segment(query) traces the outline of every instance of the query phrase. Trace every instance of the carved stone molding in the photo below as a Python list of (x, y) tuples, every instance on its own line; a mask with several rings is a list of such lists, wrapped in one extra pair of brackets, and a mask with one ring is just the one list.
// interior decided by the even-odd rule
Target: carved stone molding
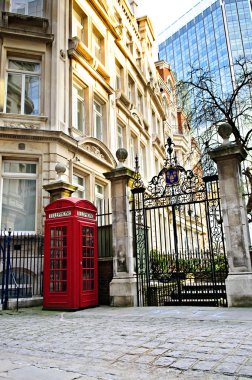
[(139, 114), (138, 110), (136, 110), (132, 105), (132, 109), (131, 107), (130, 111), (132, 115), (143, 128), (144, 126), (143, 118), (141, 114)]
[(84, 150), (85, 150), (91, 154), (94, 155), (99, 158), (104, 160), (105, 157), (104, 156), (101, 152), (99, 148), (96, 146), (90, 144), (86, 144), (82, 146)]
[(40, 124), (36, 123), (24, 122), (12, 122), (7, 120), (5, 121), (4, 122), (4, 127), (16, 128), (29, 129), (38, 129), (40, 128)]

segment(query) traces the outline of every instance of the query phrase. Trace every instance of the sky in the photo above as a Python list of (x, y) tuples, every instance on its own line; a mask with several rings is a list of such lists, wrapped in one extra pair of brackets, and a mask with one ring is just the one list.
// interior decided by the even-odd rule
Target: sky
[(153, 48), (153, 56), (156, 60), (158, 56), (158, 47), (157, 38), (160, 33), (175, 21), (189, 11), (193, 7), (202, 0), (137, 0), (138, 4), (137, 17), (148, 15), (151, 20), (153, 25), (154, 31), (156, 37), (156, 41)]
[(161, 32), (167, 27), (183, 15), (195, 5), (201, 1), (199, 0), (138, 0), (138, 11), (137, 15), (140, 17), (145, 15), (149, 16), (152, 21), (154, 29), (156, 36)]

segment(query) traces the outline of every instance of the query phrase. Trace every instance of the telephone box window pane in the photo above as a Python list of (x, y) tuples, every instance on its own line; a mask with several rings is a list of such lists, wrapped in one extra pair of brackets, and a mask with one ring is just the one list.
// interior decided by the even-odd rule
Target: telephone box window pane
[(94, 249), (92, 248), (87, 248), (86, 251), (86, 256), (91, 257), (95, 256), (94, 255)]
[(94, 259), (91, 257), (94, 257), (94, 229), (91, 227), (84, 227), (83, 225), (82, 230), (82, 245), (83, 243), (82, 250), (82, 289), (83, 291), (87, 291), (94, 290)]
[(51, 228), (50, 235), (51, 236), (50, 243), (50, 292), (67, 292), (67, 229), (64, 225), (59, 227)]

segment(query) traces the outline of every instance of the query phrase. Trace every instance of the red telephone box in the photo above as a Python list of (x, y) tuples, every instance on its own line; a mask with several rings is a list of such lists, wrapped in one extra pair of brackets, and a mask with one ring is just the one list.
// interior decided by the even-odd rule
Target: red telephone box
[(43, 306), (46, 309), (56, 309), (75, 310), (87, 307), (98, 305), (98, 268), (97, 245), (97, 224), (96, 217), (97, 209), (91, 202), (75, 198), (63, 198), (53, 202), (45, 207), (46, 216), (45, 225), (44, 275), (44, 283)]

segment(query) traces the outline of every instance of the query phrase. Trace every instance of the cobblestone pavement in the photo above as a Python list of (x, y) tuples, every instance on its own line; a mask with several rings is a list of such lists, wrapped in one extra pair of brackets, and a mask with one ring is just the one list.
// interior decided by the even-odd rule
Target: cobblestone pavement
[(61, 312), (43, 311), (39, 308), (23, 309), (18, 312), (0, 312), (0, 379), (25, 380), (85, 380), (89, 379), (118, 380), (197, 379), (215, 379), (219, 380), (232, 379), (252, 379), (252, 308), (237, 309), (186, 307), (117, 308), (99, 307), (75, 312)]

